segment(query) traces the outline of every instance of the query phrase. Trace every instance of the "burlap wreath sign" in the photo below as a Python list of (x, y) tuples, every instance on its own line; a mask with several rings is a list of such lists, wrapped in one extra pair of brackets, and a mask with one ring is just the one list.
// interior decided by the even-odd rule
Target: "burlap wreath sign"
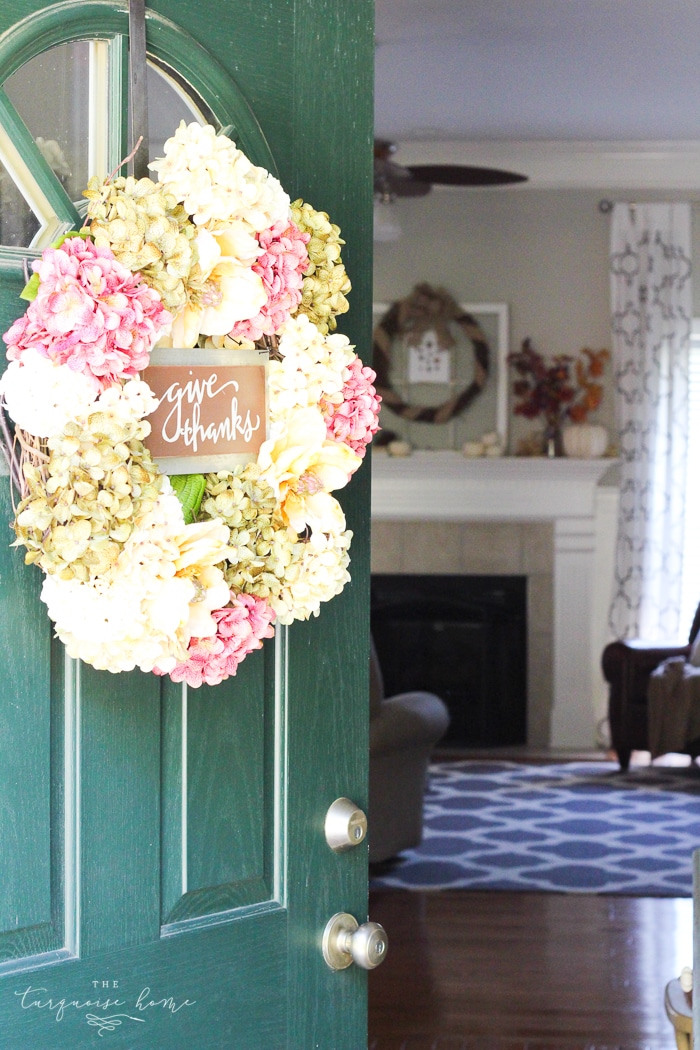
[[(446, 423), (464, 411), (485, 387), (489, 370), (489, 347), (485, 336), (474, 316), (463, 310), (447, 292), (424, 283), (415, 286), (410, 296), (393, 304), (375, 328), (373, 343), (374, 365), (376, 372), (376, 389), (384, 404), (402, 418), (415, 422)], [(408, 346), (418, 345), (425, 332), (435, 331), (440, 348), (449, 349), (457, 344), (450, 330), (450, 323), (457, 324), (471, 343), (474, 357), (474, 373), (471, 382), (463, 389), (438, 406), (413, 405), (408, 403), (391, 385), (390, 376), (392, 342), (399, 336), (406, 339)]]

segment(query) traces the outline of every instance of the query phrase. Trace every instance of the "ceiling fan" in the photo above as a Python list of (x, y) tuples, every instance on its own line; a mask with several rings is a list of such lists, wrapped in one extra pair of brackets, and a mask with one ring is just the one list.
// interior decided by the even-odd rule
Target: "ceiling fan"
[(376, 139), (374, 145), (374, 192), (378, 200), (386, 203), (401, 197), (423, 196), (429, 193), (434, 185), (445, 185), (465, 187), (479, 187), (503, 185), (527, 181), (527, 176), (521, 174), (498, 169), (455, 164), (443, 165), (421, 165), (401, 166), (391, 159), (396, 150), (396, 145), (384, 139)]

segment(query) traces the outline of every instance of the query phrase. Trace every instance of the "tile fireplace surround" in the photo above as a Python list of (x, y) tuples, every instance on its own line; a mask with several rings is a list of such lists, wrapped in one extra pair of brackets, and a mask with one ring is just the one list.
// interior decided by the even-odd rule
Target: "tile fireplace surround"
[(617, 488), (598, 484), (614, 462), (610, 460), (496, 458), (469, 460), (454, 452), (417, 452), (403, 459), (375, 452), (372, 465), (372, 571), (386, 573), (527, 575), (528, 581), (528, 745), (566, 749), (590, 749), (598, 743), (597, 725), (605, 715), (605, 688), (599, 668), (612, 575), (612, 561), (616, 524)]

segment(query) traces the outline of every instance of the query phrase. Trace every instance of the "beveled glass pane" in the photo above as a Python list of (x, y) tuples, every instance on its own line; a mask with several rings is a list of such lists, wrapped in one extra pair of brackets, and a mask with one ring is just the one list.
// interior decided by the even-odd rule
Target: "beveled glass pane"
[(194, 98), (190, 88), (181, 81), (175, 74), (168, 70), (149, 63), (147, 74), (149, 137), (149, 158), (153, 159), (163, 156), (164, 142), (173, 135), (182, 119), (188, 124), (197, 121), (201, 123), (214, 123), (212, 116), (203, 102), (198, 98)]
[(39, 229), (40, 223), (24, 199), (4, 165), (0, 161), (0, 245), (15, 247), (28, 247)]
[[(104, 61), (106, 52), (97, 52), (92, 41), (84, 40), (56, 46), (31, 59), (5, 81), (3, 87), (57, 179), (73, 202), (84, 203), (83, 193), (89, 177), (91, 152), (99, 143), (89, 141), (104, 132), (110, 117), (107, 107), (108, 66)], [(149, 61), (147, 85), (148, 91), (149, 152), (152, 159), (163, 155), (164, 141), (173, 134), (180, 121), (214, 122), (208, 109), (175, 72)], [(27, 188), (16, 183), (32, 176), (12, 175), (0, 165), (0, 244), (29, 247), (43, 225), (25, 199)], [(94, 89), (99, 112), (91, 112), (90, 84)], [(106, 157), (97, 150), (102, 160), (98, 171), (104, 178)], [(37, 203), (29, 193), (35, 209)]]
[(53, 47), (27, 62), (4, 82), (5, 90), (28, 128), (48, 163), (72, 200), (80, 202), (88, 177), (88, 161), (89, 73), (90, 45), (88, 41), (78, 41)]

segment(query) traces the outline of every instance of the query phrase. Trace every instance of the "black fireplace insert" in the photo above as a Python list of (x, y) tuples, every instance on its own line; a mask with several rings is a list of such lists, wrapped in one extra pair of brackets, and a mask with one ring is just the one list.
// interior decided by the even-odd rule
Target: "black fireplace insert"
[(441, 744), (459, 747), (493, 747), (525, 744), (527, 737), (527, 577), (519, 576), (373, 574), (371, 584), (371, 627), (388, 695), (415, 690), (427, 690), (440, 696), (448, 706), (452, 722)]

